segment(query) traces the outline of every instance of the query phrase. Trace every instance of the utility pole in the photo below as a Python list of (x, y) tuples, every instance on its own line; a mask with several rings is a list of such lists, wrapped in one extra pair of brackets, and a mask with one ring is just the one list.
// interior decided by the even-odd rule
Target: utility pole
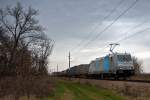
[(69, 57), (68, 55), (69, 59), (69, 71), (70, 69), (70, 58), (71, 60), (70, 54), (70, 50), (69, 52)]
[(57, 65), (57, 73), (58, 71), (58, 63)]
[(69, 50), (69, 57), (68, 55), (69, 59), (69, 71), (68, 69), (69, 81), (71, 78), (69, 72), (70, 74), (70, 61), (71, 57), (70, 52)]

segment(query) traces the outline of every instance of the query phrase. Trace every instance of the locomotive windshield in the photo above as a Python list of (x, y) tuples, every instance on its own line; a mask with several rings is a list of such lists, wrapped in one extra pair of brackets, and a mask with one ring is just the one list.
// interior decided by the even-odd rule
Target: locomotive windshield
[(118, 61), (121, 62), (127, 62), (131, 61), (131, 56), (129, 55), (117, 55)]

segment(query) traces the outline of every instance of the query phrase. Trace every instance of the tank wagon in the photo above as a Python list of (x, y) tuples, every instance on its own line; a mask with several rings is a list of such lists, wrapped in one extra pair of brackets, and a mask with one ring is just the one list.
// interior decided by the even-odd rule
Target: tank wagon
[(60, 75), (63, 76), (75, 77), (92, 78), (112, 78), (119, 79), (117, 78), (122, 77), (124, 78), (129, 77), (133, 75), (134, 75), (134, 70), (133, 61), (130, 54), (128, 53), (111, 53), (113, 54), (109, 54), (103, 57), (97, 58), (94, 60), (89, 63), (91, 64), (83, 64), (76, 66), (72, 67), (69, 69), (62, 71)]

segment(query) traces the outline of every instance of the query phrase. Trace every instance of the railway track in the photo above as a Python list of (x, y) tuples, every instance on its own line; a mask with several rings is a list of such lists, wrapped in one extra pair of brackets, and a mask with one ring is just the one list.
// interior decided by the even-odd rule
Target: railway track
[[(105, 79), (103, 80), (112, 81), (117, 81), (126, 82), (130, 82), (143, 83), (150, 83), (150, 81), (146, 80), (115, 80), (109, 79)], [(96, 80), (98, 80), (97, 78)]]
[[(99, 79), (85, 78), (70, 78), (73, 79), (84, 79), (93, 80), (106, 81), (111, 81), (118, 82), (116, 81), (125, 82), (130, 82), (143, 83), (150, 83), (150, 81), (148, 80), (133, 80), (129, 79), (125, 80), (121, 79), (120, 80), (110, 79)], [(68, 77), (67, 76), (67, 78), (68, 78)]]
[(116, 80), (114, 79), (95, 79), (98, 80), (106, 80), (110, 81), (108, 80), (113, 81), (120, 81), (129, 82), (133, 82), (146, 83), (150, 83), (150, 80), (138, 80), (126, 79), (127, 80), (121, 79)]
[(133, 82), (146, 83), (150, 83), (150, 81), (146, 80), (123, 80), (121, 81)]

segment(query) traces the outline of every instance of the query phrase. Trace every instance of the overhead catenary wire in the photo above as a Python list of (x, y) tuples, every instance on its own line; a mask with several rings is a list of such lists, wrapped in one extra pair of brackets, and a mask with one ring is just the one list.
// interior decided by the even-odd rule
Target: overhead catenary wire
[(99, 37), (107, 30), (118, 20), (120, 19), (118, 18), (120, 18), (132, 8), (139, 0), (135, 0), (131, 5), (118, 16), (107, 26), (100, 32), (94, 37), (86, 43), (86, 44), (79, 48), (80, 51), (82, 48), (84, 48), (94, 41)]
[[(101, 21), (101, 22), (97, 24), (94, 28), (94, 29), (91, 30), (85, 38), (86, 38), (86, 41), (95, 31), (102, 23), (102, 22), (111, 16), (118, 8), (124, 1), (125, 0), (120, 0), (117, 4), (111, 11), (108, 15), (104, 16), (104, 17)], [(79, 44), (76, 44), (78, 45), (73, 48), (74, 51), (74, 48), (77, 48), (82, 45), (85, 40), (85, 39), (84, 39), (80, 41)]]
[[(112, 43), (116, 43), (120, 44), (120, 42), (121, 42), (128, 39), (138, 35), (139, 34), (144, 32), (150, 30), (150, 27), (148, 27), (144, 29), (136, 32), (127, 36), (124, 37), (115, 42)], [(128, 33), (132, 30), (137, 28), (140, 27), (146, 23), (150, 23), (147, 21), (150, 21), (150, 20), (144, 20), (144, 21), (138, 24), (132, 28), (127, 31), (123, 33), (123, 35)], [(107, 44), (107, 46), (102, 49), (104, 49), (110, 46), (108, 46)]]
[[(127, 35), (128, 33), (131, 33), (132, 30), (135, 30), (136, 28), (142, 27), (143, 25), (147, 23), (150, 23), (150, 19), (147, 20), (145, 20), (140, 23), (134, 26), (134, 27), (132, 27), (126, 31), (121, 34), (124, 36), (124, 35)], [(119, 43), (119, 41), (120, 39), (117, 41), (112, 43)], [(123, 38), (127, 37), (127, 36), (121, 38)], [(129, 36), (129, 35), (128, 36)]]
[[(150, 27), (146, 27), (148, 28), (145, 28), (136, 32), (135, 32), (132, 34), (126, 35), (128, 36), (123, 37), (115, 42), (112, 43), (116, 43), (120, 44), (120, 42), (121, 42), (128, 39), (136, 36), (139, 35), (139, 34), (144, 32), (150, 30)], [(132, 30), (142, 26), (147, 23), (149, 23), (150, 23), (149, 20), (150, 22), (150, 19), (146, 20), (144, 20), (144, 21), (131, 28), (122, 34), (125, 35), (131, 31)], [(108, 44), (105, 48), (104, 46), (104, 49), (108, 47)]]
[(146, 31), (150, 30), (150, 27), (148, 27), (144, 29), (134, 33), (123, 38), (117, 41), (116, 43), (119, 43), (132, 37), (136, 36), (140, 33), (142, 33)]

